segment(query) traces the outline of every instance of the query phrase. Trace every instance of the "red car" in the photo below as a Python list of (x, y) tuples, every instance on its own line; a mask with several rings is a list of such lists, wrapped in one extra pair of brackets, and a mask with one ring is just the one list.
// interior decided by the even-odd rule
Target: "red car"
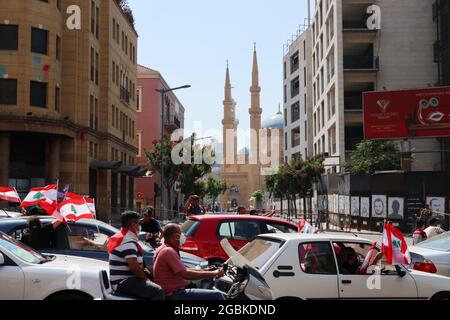
[(237, 250), (239, 250), (256, 236), (261, 234), (272, 233), (296, 233), (298, 230), (297, 226), (284, 220), (266, 217), (246, 215), (224, 215), (206, 214), (208, 215), (191, 216), (182, 226), (182, 232), (186, 235), (187, 239), (181, 250), (198, 256), (207, 260), (212, 264), (225, 262), (229, 258), (222, 248), (219, 242), (224, 238), (228, 239), (231, 245)]

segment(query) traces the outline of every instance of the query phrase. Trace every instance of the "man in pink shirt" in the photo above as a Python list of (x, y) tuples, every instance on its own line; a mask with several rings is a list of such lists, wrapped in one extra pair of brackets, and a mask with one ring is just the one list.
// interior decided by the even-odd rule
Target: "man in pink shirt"
[(155, 253), (153, 266), (154, 270), (153, 274), (155, 282), (162, 287), (168, 300), (224, 300), (223, 294), (217, 290), (195, 289), (187, 289), (188, 281), (192, 281), (224, 276), (224, 272), (222, 269), (213, 271), (206, 271), (186, 268), (182, 262), (179, 251), (185, 240), (185, 236), (183, 235), (179, 226), (175, 224), (169, 224), (164, 228), (163, 233), (164, 243)]

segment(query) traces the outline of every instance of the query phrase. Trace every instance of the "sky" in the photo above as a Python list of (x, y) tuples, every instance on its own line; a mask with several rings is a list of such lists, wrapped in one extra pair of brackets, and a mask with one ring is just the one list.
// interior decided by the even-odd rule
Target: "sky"
[(250, 93), (253, 47), (256, 41), (259, 64), (261, 95), (261, 106), (263, 110), (263, 119), (275, 115), (283, 97), (282, 63), (283, 55), (283, 45), (294, 36), (307, 17), (307, 0), (166, 0), (162, 1), (148, 0), (128, 0), (135, 17), (137, 31), (139, 35), (138, 48), (138, 63), (159, 71), (172, 88), (190, 83), (193, 88), (177, 91), (177, 96), (186, 109), (185, 118), (185, 128), (191, 132), (199, 121), (204, 131), (211, 128), (220, 129), (223, 116), (224, 85), (227, 59), (229, 63), (233, 90), (233, 97), (237, 103), (236, 115), (240, 122), (239, 129), (248, 129), (250, 121), (248, 111), (250, 104)]

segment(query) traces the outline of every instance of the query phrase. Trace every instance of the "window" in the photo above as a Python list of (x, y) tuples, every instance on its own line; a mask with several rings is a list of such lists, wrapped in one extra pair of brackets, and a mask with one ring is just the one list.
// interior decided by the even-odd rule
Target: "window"
[(57, 85), (55, 88), (55, 111), (60, 111), (60, 89)]
[(291, 106), (291, 123), (296, 121), (300, 119), (300, 106), (299, 101)]
[(1, 24), (0, 27), (0, 50), (18, 50), (18, 35), (19, 27), (16, 25), (9, 25)]
[(56, 36), (56, 59), (57, 61), (61, 61), (61, 38), (58, 36)]
[(97, 51), (95, 54), (95, 84), (98, 85), (99, 83), (99, 55)]
[(17, 103), (17, 79), (0, 79), (0, 105), (16, 105)]
[(247, 260), (251, 262), (253, 266), (257, 269), (261, 269), (278, 251), (282, 246), (281, 240), (276, 240), (262, 239), (258, 238), (253, 241), (248, 245), (240, 251), (240, 254)]
[[(371, 244), (361, 243), (347, 243), (337, 242), (332, 244), (338, 261), (339, 273), (347, 275), (353, 275), (357, 274), (364, 275), (364, 274), (360, 268), (371, 247)], [(369, 262), (369, 266), (373, 263), (378, 252), (378, 248), (375, 253), (372, 257), (371, 261)]]
[(48, 49), (48, 31), (36, 28), (33, 27), (31, 31), (31, 51), (36, 53), (45, 54), (46, 56)]
[(96, 7), (96, 27), (95, 34), (97, 39), (99, 39), (99, 30), (100, 16), (100, 12), (99, 7)]
[(267, 225), (268, 233), (297, 233), (298, 231), (298, 229), (290, 226), (290, 225), (279, 223), (271, 222), (267, 222)]
[(107, 245), (108, 235), (102, 233), (96, 228), (89, 227), (85, 226), (72, 224), (67, 230), (68, 241), (70, 250), (96, 251), (103, 252), (107, 252)]
[(138, 143), (138, 152), (137, 157), (141, 157), (142, 155), (142, 131), (138, 131), (136, 136)]
[(115, 83), (116, 79), (114, 78), (116, 78), (115, 74), (116, 76), (116, 70), (115, 63), (113, 60), (112, 65), (112, 82)]
[(91, 1), (91, 27), (90, 25), (91, 29), (91, 33), (94, 34), (95, 32), (95, 2), (93, 1)]
[(89, 127), (92, 128), (94, 127), (94, 96), (92, 95), (90, 95), (89, 113)]
[(94, 57), (94, 48), (91, 47), (90, 58), (90, 80), (93, 81), (94, 81), (95, 77), (95, 73), (94, 64), (95, 64)]
[(219, 238), (227, 238), (237, 240), (241, 240), (248, 241), (258, 235), (263, 233), (261, 229), (262, 229), (260, 223), (256, 221), (243, 220), (239, 221), (232, 221), (224, 222), (220, 225), (219, 230), (219, 235), (218, 233)]
[(111, 116), (112, 120), (112, 127), (113, 127), (117, 126), (115, 124), (115, 106), (113, 105), (111, 106), (112, 118)]
[(300, 84), (299, 77), (298, 77), (291, 81), (291, 98), (293, 98), (297, 96), (300, 92)]
[(299, 53), (298, 51), (292, 55), (290, 59), (291, 67), (291, 74), (295, 72), (295, 71), (299, 69)]
[(114, 17), (113, 19), (112, 25), (113, 33), (113, 40), (117, 39), (116, 38), (116, 21)]
[(46, 108), (47, 106), (47, 83), (32, 81), (30, 83), (30, 105), (32, 106)]
[(141, 112), (142, 111), (141, 107), (142, 109), (142, 88), (139, 87), (137, 90), (137, 112)]
[(304, 273), (313, 274), (324, 274), (335, 275), (337, 274), (333, 251), (329, 242), (318, 242), (314, 243), (304, 243), (299, 245), (299, 257), (301, 269)]
[(296, 127), (298, 128), (294, 128), (291, 132), (291, 147), (295, 147), (299, 146), (301, 141), (300, 132), (300, 127)]

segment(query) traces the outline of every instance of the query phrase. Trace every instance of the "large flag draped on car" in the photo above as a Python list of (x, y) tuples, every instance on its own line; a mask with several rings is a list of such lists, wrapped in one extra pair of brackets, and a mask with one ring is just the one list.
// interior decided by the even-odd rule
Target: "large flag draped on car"
[(81, 198), (77, 198), (66, 200), (58, 204), (57, 208), (57, 212), (67, 221), (77, 221), (81, 219), (94, 219), (94, 216), (87, 204), (86, 200), (82, 196)]
[(402, 233), (396, 228), (391, 224), (387, 223), (384, 227), (383, 236), (382, 251), (386, 258), (386, 264), (391, 265), (410, 264), (411, 262), (410, 254), (409, 252), (407, 243)]
[(30, 191), (23, 201), (20, 207), (23, 208), (29, 207), (37, 205), (40, 205), (42, 201), (45, 201), (48, 205), (52, 206), (56, 206), (57, 200), (57, 196), (58, 192), (57, 189), (57, 185), (50, 185), (43, 188), (34, 188), (30, 190)]
[(298, 232), (304, 234), (313, 234), (317, 232), (316, 228), (311, 225), (312, 224), (308, 223), (306, 219), (300, 219), (298, 226)]
[(21, 201), (19, 196), (15, 188), (0, 187), (0, 200), (4, 200), (13, 203), (20, 203)]

